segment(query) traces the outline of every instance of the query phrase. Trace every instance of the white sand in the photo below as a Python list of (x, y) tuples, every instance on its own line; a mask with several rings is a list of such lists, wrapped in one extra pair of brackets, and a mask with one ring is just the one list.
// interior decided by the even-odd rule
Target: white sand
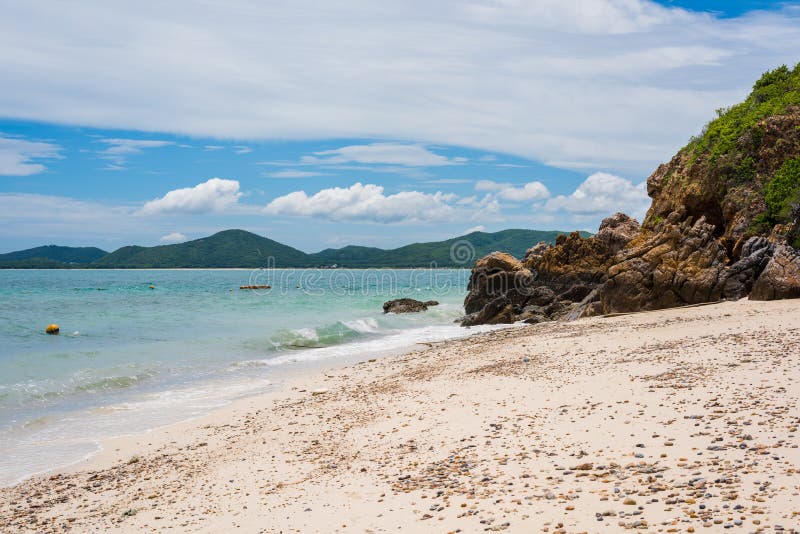
[(282, 392), (244, 400), (204, 418), (104, 444), (105, 451), (68, 472), (34, 479), (0, 491), (0, 531), (94, 531), (319, 532), (473, 532), (501, 530), (512, 532), (615, 532), (627, 529), (668, 532), (750, 531), (799, 528), (800, 522), (800, 406), (800, 300), (763, 303), (741, 301), (708, 306), (532, 326), (492, 333), (437, 345), (424, 351), (367, 362), (290, 382)]

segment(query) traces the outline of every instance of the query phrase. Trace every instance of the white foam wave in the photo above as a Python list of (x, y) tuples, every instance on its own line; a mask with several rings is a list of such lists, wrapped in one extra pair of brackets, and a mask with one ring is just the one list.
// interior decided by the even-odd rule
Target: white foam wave
[(357, 332), (366, 334), (378, 332), (379, 328), (377, 320), (373, 318), (365, 318), (361, 319), (357, 319), (348, 321), (344, 321), (343, 324), (349, 328)]
[(362, 357), (371, 357), (395, 353), (421, 343), (440, 341), (465, 337), (477, 333), (508, 327), (510, 325), (484, 325), (466, 329), (457, 325), (430, 325), (417, 328), (411, 328), (393, 332), (381, 337), (338, 345), (312, 349), (302, 350), (265, 359), (241, 361), (237, 365), (245, 367), (250, 366), (283, 366), (289, 364), (310, 363), (345, 357), (353, 358)]

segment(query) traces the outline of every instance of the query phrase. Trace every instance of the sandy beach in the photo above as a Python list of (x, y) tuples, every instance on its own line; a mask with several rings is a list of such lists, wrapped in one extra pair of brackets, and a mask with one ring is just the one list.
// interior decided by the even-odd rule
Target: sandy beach
[(516, 327), (438, 344), (415, 352), (363, 362), (289, 381), (276, 393), (245, 399), (203, 418), (104, 443), (103, 452), (58, 473), (36, 477), (0, 492), (0, 529), (4, 532), (232, 532), (613, 532), (627, 529), (652, 532), (789, 531), (800, 528), (800, 301), (752, 302), (745, 300), (698, 307)]

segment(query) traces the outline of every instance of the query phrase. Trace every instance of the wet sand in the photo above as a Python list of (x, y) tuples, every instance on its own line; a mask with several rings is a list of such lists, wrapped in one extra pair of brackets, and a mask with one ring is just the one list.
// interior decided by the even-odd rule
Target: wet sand
[(654, 532), (787, 531), (800, 528), (800, 301), (740, 302), (515, 328), (437, 344), (418, 352), (367, 361), (287, 382), (281, 391), (241, 401), (206, 417), (105, 443), (103, 452), (64, 471), (31, 479), (0, 491), (0, 532), (233, 532), (616, 532), (630, 530)]

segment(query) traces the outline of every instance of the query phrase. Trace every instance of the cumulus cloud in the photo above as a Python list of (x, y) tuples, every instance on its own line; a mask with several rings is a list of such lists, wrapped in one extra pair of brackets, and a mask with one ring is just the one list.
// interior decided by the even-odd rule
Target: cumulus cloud
[(595, 219), (621, 211), (641, 220), (650, 203), (646, 190), (646, 182), (635, 184), (624, 178), (609, 173), (600, 172), (590, 175), (571, 195), (560, 195), (549, 199), (544, 208), (549, 211), (562, 211), (589, 219)]
[(482, 232), (486, 229), (484, 225), (478, 225), (473, 227), (466, 229), (464, 233), (465, 235), (468, 234), (475, 232)]
[(322, 190), (310, 196), (304, 191), (296, 191), (274, 199), (265, 208), (266, 213), (276, 215), (314, 217), (338, 221), (359, 221), (381, 223), (417, 223), (450, 220), (456, 216), (457, 210), (451, 205), (456, 196), (438, 192), (433, 195), (416, 191), (407, 191), (386, 195), (382, 186), (371, 184), (356, 183), (347, 188), (336, 187)]
[(800, 44), (800, 12), (791, 6), (771, 12), (760, 11), (733, 18), (719, 18), (645, 0), (544, 0), (477, 2), (456, 0), (391, 2), (344, 0), (319, 11), (318, 1), (304, 0), (266, 5), (247, 0), (196, 3), (189, 0), (175, 0), (156, 12), (139, 9), (138, 4), (85, 0), (79, 3), (8, 2), (0, 19), (0, 68), (6, 81), (0, 94), (0, 117), (145, 131), (160, 131), (234, 139), (403, 139), (436, 145), (466, 146), (494, 153), (508, 153), (571, 168), (645, 174), (666, 159), (713, 115), (712, 110), (739, 100), (764, 69), (795, 62)]
[(541, 200), (546, 199), (550, 197), (550, 193), (547, 187), (542, 183), (538, 181), (530, 182), (518, 187), (508, 183), (500, 183), (489, 180), (479, 180), (475, 185), (475, 190), (493, 192), (497, 198), (514, 202), (519, 202)]
[(162, 197), (146, 202), (139, 212), (144, 215), (152, 215), (168, 213), (186, 213), (195, 214), (213, 212), (221, 212), (231, 207), (237, 203), (242, 194), (239, 190), (240, 186), (239, 181), (217, 178), (213, 178), (195, 186), (170, 191)]
[(178, 232), (172, 232), (161, 237), (160, 240), (162, 243), (171, 244), (180, 243), (185, 241), (188, 239), (186, 235), (182, 233)]
[(43, 172), (47, 168), (37, 159), (47, 159), (60, 158), (61, 147), (50, 143), (31, 141), (25, 139), (13, 137), (7, 137), (0, 134), (0, 176), (27, 176)]
[(465, 158), (449, 158), (435, 153), (420, 145), (416, 145), (389, 143), (373, 143), (364, 145), (352, 145), (330, 150), (315, 152), (313, 156), (306, 156), (302, 158), (302, 163), (315, 164), (341, 164), (350, 163), (393, 165), (423, 167), (452, 165), (466, 162)]

